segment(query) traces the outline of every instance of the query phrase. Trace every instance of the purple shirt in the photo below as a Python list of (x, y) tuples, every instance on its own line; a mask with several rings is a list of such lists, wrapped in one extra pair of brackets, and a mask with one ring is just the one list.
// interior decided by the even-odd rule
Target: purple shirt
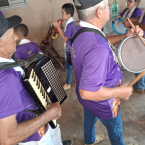
[(0, 10), (0, 14), (3, 16), (4, 16), (2, 12)]
[(144, 25), (145, 23), (145, 17), (144, 15), (142, 22)]
[[(143, 12), (142, 11), (140, 8), (136, 7), (136, 8), (132, 14), (130, 18), (136, 18), (141, 16)], [(122, 17), (128, 8), (126, 8), (121, 12), (120, 16)], [(128, 13), (127, 14), (128, 16)], [(126, 16), (125, 15), (125, 17), (126, 17)]]
[[(145, 14), (142, 21), (143, 24), (145, 24)], [(145, 30), (144, 32), (144, 36), (142, 37), (145, 37)]]
[(24, 60), (31, 56), (40, 52), (41, 52), (41, 51), (37, 45), (38, 44), (33, 43), (35, 42), (31, 42), (29, 43), (20, 45), (16, 47), (15, 58), (16, 59), (20, 58), (20, 59)]
[(70, 46), (70, 40), (72, 37), (75, 31), (75, 22), (74, 21), (70, 23), (69, 23), (66, 28), (66, 32), (65, 30), (64, 36), (68, 38), (68, 39), (67, 43), (70, 48), (71, 44)]
[[(21, 79), (22, 81), (21, 73), (16, 71), (15, 70), (11, 68), (12, 69), (8, 69), (0, 71), (0, 90), (1, 94), (0, 101), (0, 119), (5, 118), (12, 115), (17, 114), (16, 118), (18, 123), (20, 123), (33, 118), (36, 117), (34, 113), (31, 113), (23, 111), (25, 109), (36, 110), (37, 108), (36, 104), (35, 103), (30, 95), (23, 85)], [(34, 141), (38, 141), (41, 139), (37, 131), (36, 133), (31, 136), (22, 142)]]
[[(88, 91), (99, 91), (102, 86), (110, 88), (115, 87), (119, 84), (119, 82), (123, 83), (123, 75), (121, 70), (115, 57), (112, 52), (112, 51), (109, 47), (108, 43), (104, 38), (97, 34), (92, 32), (84, 32), (77, 37), (72, 46), (71, 51), (72, 59), (76, 77), (77, 82), (76, 87), (76, 91), (78, 98), (78, 99), (82, 105), (94, 115), (99, 118), (102, 119), (109, 119), (114, 117), (113, 112), (114, 104), (116, 100), (115, 100), (112, 95), (112, 99), (110, 99), (103, 101), (94, 101), (86, 100), (82, 99), (80, 95), (79, 90), (80, 89)], [(78, 26), (77, 31), (82, 27)]]

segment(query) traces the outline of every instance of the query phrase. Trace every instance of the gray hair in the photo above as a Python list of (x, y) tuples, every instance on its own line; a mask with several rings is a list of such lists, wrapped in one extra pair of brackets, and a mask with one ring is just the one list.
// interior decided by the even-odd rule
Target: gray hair
[(138, 5), (141, 1), (142, 0), (135, 0), (136, 3), (137, 1)]
[(106, 0), (103, 0), (103, 1), (96, 5), (92, 7), (88, 8), (84, 10), (77, 10), (78, 15), (79, 19), (85, 21), (92, 20), (93, 19), (98, 8), (100, 7), (104, 9), (106, 8)]

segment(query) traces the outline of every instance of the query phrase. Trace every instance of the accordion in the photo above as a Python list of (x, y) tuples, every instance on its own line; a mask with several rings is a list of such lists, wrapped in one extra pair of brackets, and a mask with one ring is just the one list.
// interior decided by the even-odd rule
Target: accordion
[[(67, 97), (67, 96), (63, 88), (59, 78), (50, 58), (44, 54), (39, 53), (35, 55), (34, 55), (26, 60), (29, 65), (26, 67), (25, 65), (25, 76), (23, 80), (24, 85), (33, 98), (40, 112), (41, 113), (42, 113), (47, 110), (49, 104), (51, 103), (60, 102), (61, 105), (63, 102)], [(57, 121), (53, 120), (49, 122), (49, 123), (52, 128), (55, 128), (56, 126), (56, 122)]]

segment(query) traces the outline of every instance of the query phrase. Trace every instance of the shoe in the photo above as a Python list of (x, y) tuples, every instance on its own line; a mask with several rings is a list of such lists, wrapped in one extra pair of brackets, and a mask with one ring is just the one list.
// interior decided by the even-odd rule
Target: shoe
[(144, 90), (139, 90), (134, 87), (133, 88), (133, 92), (135, 93), (139, 93), (143, 94), (144, 92)]
[(86, 145), (94, 145), (99, 143), (103, 141), (104, 139), (104, 135), (102, 134), (98, 134), (94, 136), (96, 137), (96, 139), (94, 143), (92, 144), (83, 144)]
[(73, 141), (71, 140), (67, 140), (62, 142), (63, 144), (64, 145), (72, 145), (73, 143)]
[(63, 86), (64, 90), (67, 90), (71, 88), (71, 85), (65, 84)]

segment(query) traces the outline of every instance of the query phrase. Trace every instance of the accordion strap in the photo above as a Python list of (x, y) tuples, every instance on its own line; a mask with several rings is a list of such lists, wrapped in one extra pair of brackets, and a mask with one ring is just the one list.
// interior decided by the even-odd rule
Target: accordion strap
[(71, 45), (72, 45), (74, 41), (81, 33), (86, 32), (92, 32), (96, 33), (102, 37), (108, 42), (108, 40), (99, 30), (91, 28), (82, 27), (72, 38), (70, 41), (71, 41)]
[(0, 70), (7, 69), (19, 66), (27, 68), (28, 66), (29, 68), (29, 64), (30, 65), (35, 61), (40, 59), (41, 58), (46, 57), (46, 55), (41, 53), (37, 53), (39, 54), (36, 54), (32, 56), (25, 60), (19, 59), (15, 60), (15, 62), (4, 62), (0, 63)]
[(37, 115), (43, 114), (42, 113), (39, 109), (35, 110), (24, 109), (26, 110), (23, 111), (30, 112), (31, 112)]
[(24, 61), (19, 59), (20, 60), (18, 60), (15, 62), (4, 62), (0, 63), (0, 70), (8, 69), (11, 68), (19, 66), (23, 66), (22, 67), (26, 66), (28, 62)]

